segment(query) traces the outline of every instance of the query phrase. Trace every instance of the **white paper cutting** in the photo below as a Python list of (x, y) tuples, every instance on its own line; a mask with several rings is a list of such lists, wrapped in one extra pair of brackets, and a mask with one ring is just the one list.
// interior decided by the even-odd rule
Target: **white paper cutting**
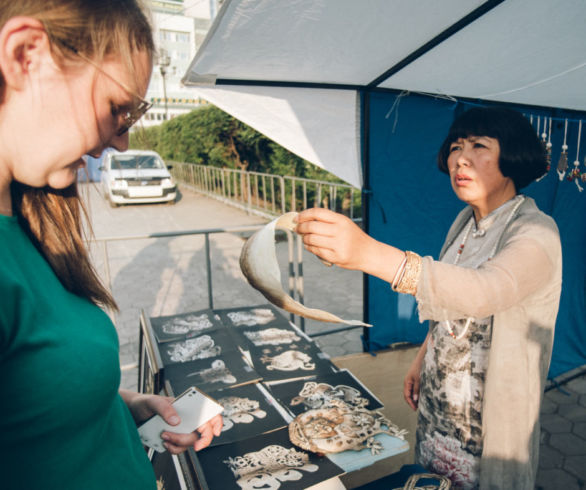
[(309, 308), (296, 301), (283, 290), (281, 284), (281, 276), (275, 249), (275, 229), (295, 231), (295, 224), (293, 220), (297, 213), (291, 212), (285, 214), (269, 223), (250, 237), (244, 245), (240, 257), (240, 266), (244, 275), (252, 286), (260, 292), (273, 304), (289, 312), (306, 318), (324, 322), (339, 323), (353, 325), (372, 326), (357, 320), (345, 320), (331, 313), (318, 309)]

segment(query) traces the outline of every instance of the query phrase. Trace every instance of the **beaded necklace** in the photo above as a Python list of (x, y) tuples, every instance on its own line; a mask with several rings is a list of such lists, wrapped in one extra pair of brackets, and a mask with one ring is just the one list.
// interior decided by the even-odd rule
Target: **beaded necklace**
[[(473, 213), (468, 224), (461, 243), (457, 251), (453, 264), (457, 266), (475, 222)], [(461, 333), (456, 336), (454, 332), (450, 321), (444, 321), (442, 323), (448, 332), (454, 339), (458, 340), (464, 337), (471, 323), (475, 319), (472, 317), (468, 317), (465, 325)], [(517, 201), (509, 213), (505, 222), (502, 233), (504, 233), (510, 223), (516, 214), (519, 208), (526, 198), (522, 195), (517, 195), (514, 199)], [(495, 254), (500, 240), (496, 240), (487, 260), (490, 261)], [(485, 235), (485, 230), (480, 229), (472, 233), (474, 237), (479, 236), (481, 237)]]

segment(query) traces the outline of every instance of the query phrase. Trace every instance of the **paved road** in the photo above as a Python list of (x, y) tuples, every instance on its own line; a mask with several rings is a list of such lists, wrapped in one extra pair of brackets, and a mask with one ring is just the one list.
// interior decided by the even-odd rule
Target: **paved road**
[[(203, 236), (114, 241), (108, 245), (112, 289), (120, 309), (115, 318), (121, 345), (121, 365), (130, 366), (137, 362), (139, 313), (143, 308), (150, 317), (198, 310), (208, 307), (204, 241)], [(96, 238), (133, 236), (159, 232), (245, 226), (266, 223), (262, 219), (183, 188), (180, 200), (174, 205), (136, 205), (111, 209), (93, 184), (82, 184), (82, 190), (87, 202)], [(547, 391), (541, 411), (542, 438), (537, 490), (586, 490), (586, 375), (582, 374), (559, 389)], [(313, 256), (304, 251), (305, 303), (309, 306), (326, 309), (344, 318), (362, 318), (362, 274), (335, 268), (326, 268)], [(238, 259), (243, 242), (242, 234), (223, 233), (211, 236), (214, 307), (219, 308), (260, 304), (267, 302), (262, 295), (250, 287), (240, 272)], [(317, 338), (321, 348), (333, 357), (361, 352), (360, 329)], [(122, 387), (135, 389), (137, 384), (137, 369), (131, 368), (123, 371)], [(279, 242), (277, 250), (283, 278), (287, 276), (287, 244)], [(103, 248), (95, 247), (93, 253), (96, 266), (105, 277)], [(306, 330), (310, 333), (332, 326), (307, 320)]]

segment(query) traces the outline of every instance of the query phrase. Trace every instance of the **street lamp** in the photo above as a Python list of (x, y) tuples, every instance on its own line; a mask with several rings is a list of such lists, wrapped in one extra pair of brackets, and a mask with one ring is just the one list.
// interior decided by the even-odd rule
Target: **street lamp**
[(165, 120), (168, 120), (168, 110), (166, 88), (166, 79), (167, 69), (170, 64), (170, 58), (167, 54), (166, 50), (161, 49), (159, 57), (159, 64), (160, 72), (162, 77), (163, 85), (164, 102), (165, 110)]

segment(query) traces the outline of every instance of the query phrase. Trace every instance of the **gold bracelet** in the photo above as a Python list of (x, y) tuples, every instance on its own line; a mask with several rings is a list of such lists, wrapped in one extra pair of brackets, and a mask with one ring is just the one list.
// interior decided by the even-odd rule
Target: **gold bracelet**
[(408, 251), (405, 252), (407, 258), (404, 273), (396, 287), (395, 291), (402, 293), (414, 295), (416, 294), (418, 284), (422, 266), (421, 258), (418, 254)]
[(391, 283), (391, 287), (393, 291), (396, 291), (396, 288), (403, 276), (407, 258), (405, 254), (404, 257), (396, 271), (396, 272)]

